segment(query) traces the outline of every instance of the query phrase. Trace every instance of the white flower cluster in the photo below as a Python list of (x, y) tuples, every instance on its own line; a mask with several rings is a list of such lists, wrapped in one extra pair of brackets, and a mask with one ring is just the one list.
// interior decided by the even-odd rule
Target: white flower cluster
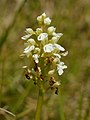
[[(65, 56), (69, 53), (68, 52), (64, 52), (65, 50), (62, 46), (57, 43), (60, 38), (63, 34), (61, 33), (56, 33), (56, 28), (52, 26), (50, 26), (51, 22), (51, 19), (49, 17), (48, 18), (44, 12), (43, 14), (37, 17), (37, 20), (40, 27), (35, 30), (30, 29), (32, 28), (27, 28), (25, 32), (27, 32), (25, 33), (27, 34), (20, 39), (24, 40), (25, 44), (25, 48), (23, 52), (23, 54), (27, 56), (28, 58), (33, 59), (34, 63), (38, 66), (41, 72), (42, 72), (41, 66), (43, 66), (48, 74), (48, 75), (52, 75), (56, 72), (60, 75), (62, 75), (64, 71), (62, 71), (68, 67), (64, 64), (65, 63), (61, 61), (61, 57), (64, 56)], [(57, 83), (56, 81), (55, 85)], [(42, 61), (43, 59), (43, 63)], [(42, 64), (44, 65), (41, 65)], [(47, 68), (49, 69), (46, 69)]]
[[(67, 68), (67, 66), (63, 64), (65, 63), (60, 61), (61, 57), (62, 56), (66, 56), (68, 52), (62, 53), (62, 52), (66, 50), (63, 47), (57, 43), (60, 38), (63, 34), (62, 33), (58, 33), (54, 32), (56, 31), (56, 28), (52, 26), (49, 26), (45, 32), (43, 28), (44, 27), (50, 25), (51, 21), (51, 19), (49, 17), (48, 18), (44, 12), (42, 15), (37, 17), (37, 19), (38, 23), (42, 26), (41, 27), (36, 29), (36, 31), (32, 30), (31, 28), (27, 28), (25, 32), (26, 32), (26, 35), (22, 37), (22, 40), (25, 40), (25, 44), (26, 48), (25, 48), (23, 53), (28, 57), (32, 57), (36, 63), (39, 63), (39, 58), (41, 57), (45, 57), (43, 58), (50, 56), (48, 57), (52, 57), (55, 59), (52, 61), (56, 61), (57, 70), (59, 75), (62, 75), (63, 74), (63, 70)], [(36, 39), (32, 38), (35, 36), (36, 36)]]

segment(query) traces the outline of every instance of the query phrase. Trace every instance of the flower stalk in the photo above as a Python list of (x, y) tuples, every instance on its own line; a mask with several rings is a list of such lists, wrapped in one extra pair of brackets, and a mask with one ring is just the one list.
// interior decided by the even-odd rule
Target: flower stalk
[(42, 89), (39, 88), (39, 93), (37, 103), (36, 111), (35, 116), (35, 120), (40, 120), (42, 108), (43, 102), (44, 93)]

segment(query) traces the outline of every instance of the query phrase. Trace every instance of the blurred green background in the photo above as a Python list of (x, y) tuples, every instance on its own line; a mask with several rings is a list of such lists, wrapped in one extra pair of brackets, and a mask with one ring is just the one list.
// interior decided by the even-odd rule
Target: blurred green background
[(34, 85), (32, 81), (25, 80), (24, 73), (22, 67), (25, 61), (21, 60), (19, 56), (22, 52), (24, 47), (23, 46), (23, 42), (20, 37), (24, 35), (25, 28), (30, 27), (34, 29), (37, 28), (36, 17), (44, 12), (52, 18), (52, 25), (56, 27), (58, 32), (60, 32), (64, 34), (62, 38), (60, 39), (59, 43), (67, 49), (70, 53), (63, 59), (68, 68), (60, 78), (62, 84), (60, 87), (60, 92), (58, 96), (50, 91), (45, 95), (43, 108), (41, 118), (41, 120), (90, 120), (90, 0), (0, 0), (0, 107), (8, 110), (18, 116), (13, 118), (13, 116), (1, 110), (0, 111), (0, 120), (34, 120), (34, 117), (37, 99), (38, 92), (38, 88)]

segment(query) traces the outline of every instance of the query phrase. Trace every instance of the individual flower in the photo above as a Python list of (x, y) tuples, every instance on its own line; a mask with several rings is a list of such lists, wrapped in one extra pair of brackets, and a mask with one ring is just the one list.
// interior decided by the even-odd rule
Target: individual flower
[(60, 54), (63, 56), (66, 56), (68, 53), (68, 51), (65, 52)]
[(43, 32), (42, 28), (37, 28), (36, 30), (36, 34), (39, 35)]
[(33, 57), (36, 63), (38, 63), (39, 62), (38, 57), (39, 59), (39, 55), (38, 54), (34, 54)]
[(31, 54), (31, 51), (34, 50), (35, 46), (33, 45), (31, 46), (29, 46), (25, 48), (23, 53), (27, 55), (28, 58)]
[(58, 81), (53, 84), (53, 89), (55, 86), (55, 88), (61, 85), (60, 84)]
[(57, 43), (60, 38), (63, 34), (61, 33), (57, 33), (53, 32), (52, 42), (53, 41), (55, 43)]
[(50, 27), (48, 27), (47, 32), (50, 36), (51, 35), (55, 32), (56, 28), (52, 26)]
[(26, 40), (30, 38), (31, 34), (27, 34), (29, 35), (26, 35), (20, 38), (23, 40)]
[(65, 65), (64, 66), (64, 62), (59, 62), (61, 63), (57, 64), (57, 70), (59, 75), (62, 75), (64, 71), (62, 71), (68, 67)]
[(51, 70), (48, 72), (48, 75), (53, 75), (55, 71), (55, 69)]
[(40, 48), (36, 47), (35, 47), (34, 51), (35, 53), (40, 54)]
[(38, 22), (41, 23), (42, 23), (42, 16), (38, 16), (37, 19)]
[(38, 41), (42, 41), (48, 39), (48, 34), (46, 33), (42, 33), (38, 36), (37, 40), (38, 38)]
[(54, 44), (55, 48), (61, 51), (65, 51), (65, 50), (62, 46), (58, 44)]
[(64, 51), (65, 50), (61, 45), (57, 44), (53, 44), (49, 43), (50, 44), (46, 44), (43, 49), (45, 50), (43, 51), (49, 53), (56, 49), (57, 50)]
[(44, 20), (46, 17), (46, 13), (44, 13), (41, 15)]
[(25, 32), (28, 34), (31, 34), (32, 35), (36, 33), (30, 28), (27, 28)]
[(37, 20), (39, 24), (43, 24), (42, 23), (46, 17), (46, 14), (44, 12), (43, 14), (37, 17)]
[(30, 38), (30, 36), (31, 36), (36, 33), (30, 28), (27, 28), (25, 32), (28, 34), (20, 38), (23, 40), (26, 40)]
[(44, 19), (44, 24), (46, 25), (50, 25), (51, 21), (52, 20), (48, 17)]
[(30, 38), (30, 40), (29, 38), (27, 42), (28, 44), (29, 45), (35, 45), (35, 43), (36, 43), (34, 39)]

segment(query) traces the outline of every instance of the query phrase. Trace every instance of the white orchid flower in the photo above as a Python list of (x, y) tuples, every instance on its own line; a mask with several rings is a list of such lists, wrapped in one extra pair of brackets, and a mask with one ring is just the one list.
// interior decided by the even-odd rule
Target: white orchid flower
[(46, 18), (46, 14), (44, 12), (43, 14), (37, 17), (37, 22), (38, 20), (39, 24), (42, 24), (43, 20)]
[(42, 28), (37, 28), (36, 30), (36, 34), (39, 35), (43, 32)]
[(68, 51), (65, 52), (60, 54), (63, 56), (67, 56), (68, 52)]
[(38, 54), (40, 54), (40, 48), (36, 47), (35, 48), (34, 52)]
[(26, 35), (20, 38), (23, 40), (26, 40), (30, 38), (31, 34), (27, 34), (29, 35)]
[(57, 33), (53, 32), (53, 34), (52, 41), (56, 43), (57, 43), (60, 38), (63, 34), (61, 33)]
[(53, 69), (49, 71), (48, 74), (49, 75), (53, 75), (55, 71), (55, 69)]
[(62, 46), (58, 44), (54, 44), (54, 45), (57, 49), (61, 51), (65, 51), (65, 50)]
[(28, 34), (31, 34), (32, 35), (36, 33), (30, 28), (27, 28), (25, 32)]
[(61, 33), (57, 33), (53, 32), (53, 36), (56, 36), (60, 38), (63, 34)]
[(51, 35), (55, 32), (56, 28), (52, 26), (50, 27), (48, 27), (47, 32), (50, 36)]
[(49, 43), (51, 44), (46, 44), (44, 47), (44, 52), (48, 52), (49, 53), (56, 49), (62, 51), (66, 50), (60, 45), (56, 44), (53, 44)]
[(42, 23), (42, 16), (38, 16), (37, 19), (38, 22), (41, 23)]
[(35, 45), (35, 43), (36, 43), (34, 39), (30, 38), (30, 40), (29, 38), (27, 42), (28, 44), (29, 45)]
[(38, 54), (34, 54), (33, 57), (36, 63), (38, 63), (39, 62), (38, 57), (39, 59), (39, 55)]
[(44, 13), (40, 16), (43, 16), (41, 17), (45, 19), (46, 17), (46, 13)]
[(50, 25), (51, 21), (52, 20), (48, 17), (44, 19), (44, 24), (46, 25)]
[(34, 45), (30, 46), (29, 46), (25, 48), (23, 53), (27, 55), (27, 57), (29, 57), (31, 53), (32, 49), (33, 51), (35, 47)]
[(64, 62), (59, 62), (61, 63), (57, 64), (57, 70), (59, 75), (62, 75), (64, 71), (62, 70), (64, 69), (68, 68), (66, 67), (68, 66), (64, 65)]
[(27, 28), (25, 32), (28, 34), (20, 38), (23, 40), (26, 40), (30, 38), (31, 34), (32, 35), (36, 33), (30, 28)]
[(48, 39), (48, 34), (46, 33), (42, 33), (38, 36), (37, 40), (38, 38), (38, 41), (42, 41)]
[(55, 86), (55, 88), (61, 85), (60, 82), (56, 81), (58, 82), (55, 82), (53, 85), (53, 89)]

